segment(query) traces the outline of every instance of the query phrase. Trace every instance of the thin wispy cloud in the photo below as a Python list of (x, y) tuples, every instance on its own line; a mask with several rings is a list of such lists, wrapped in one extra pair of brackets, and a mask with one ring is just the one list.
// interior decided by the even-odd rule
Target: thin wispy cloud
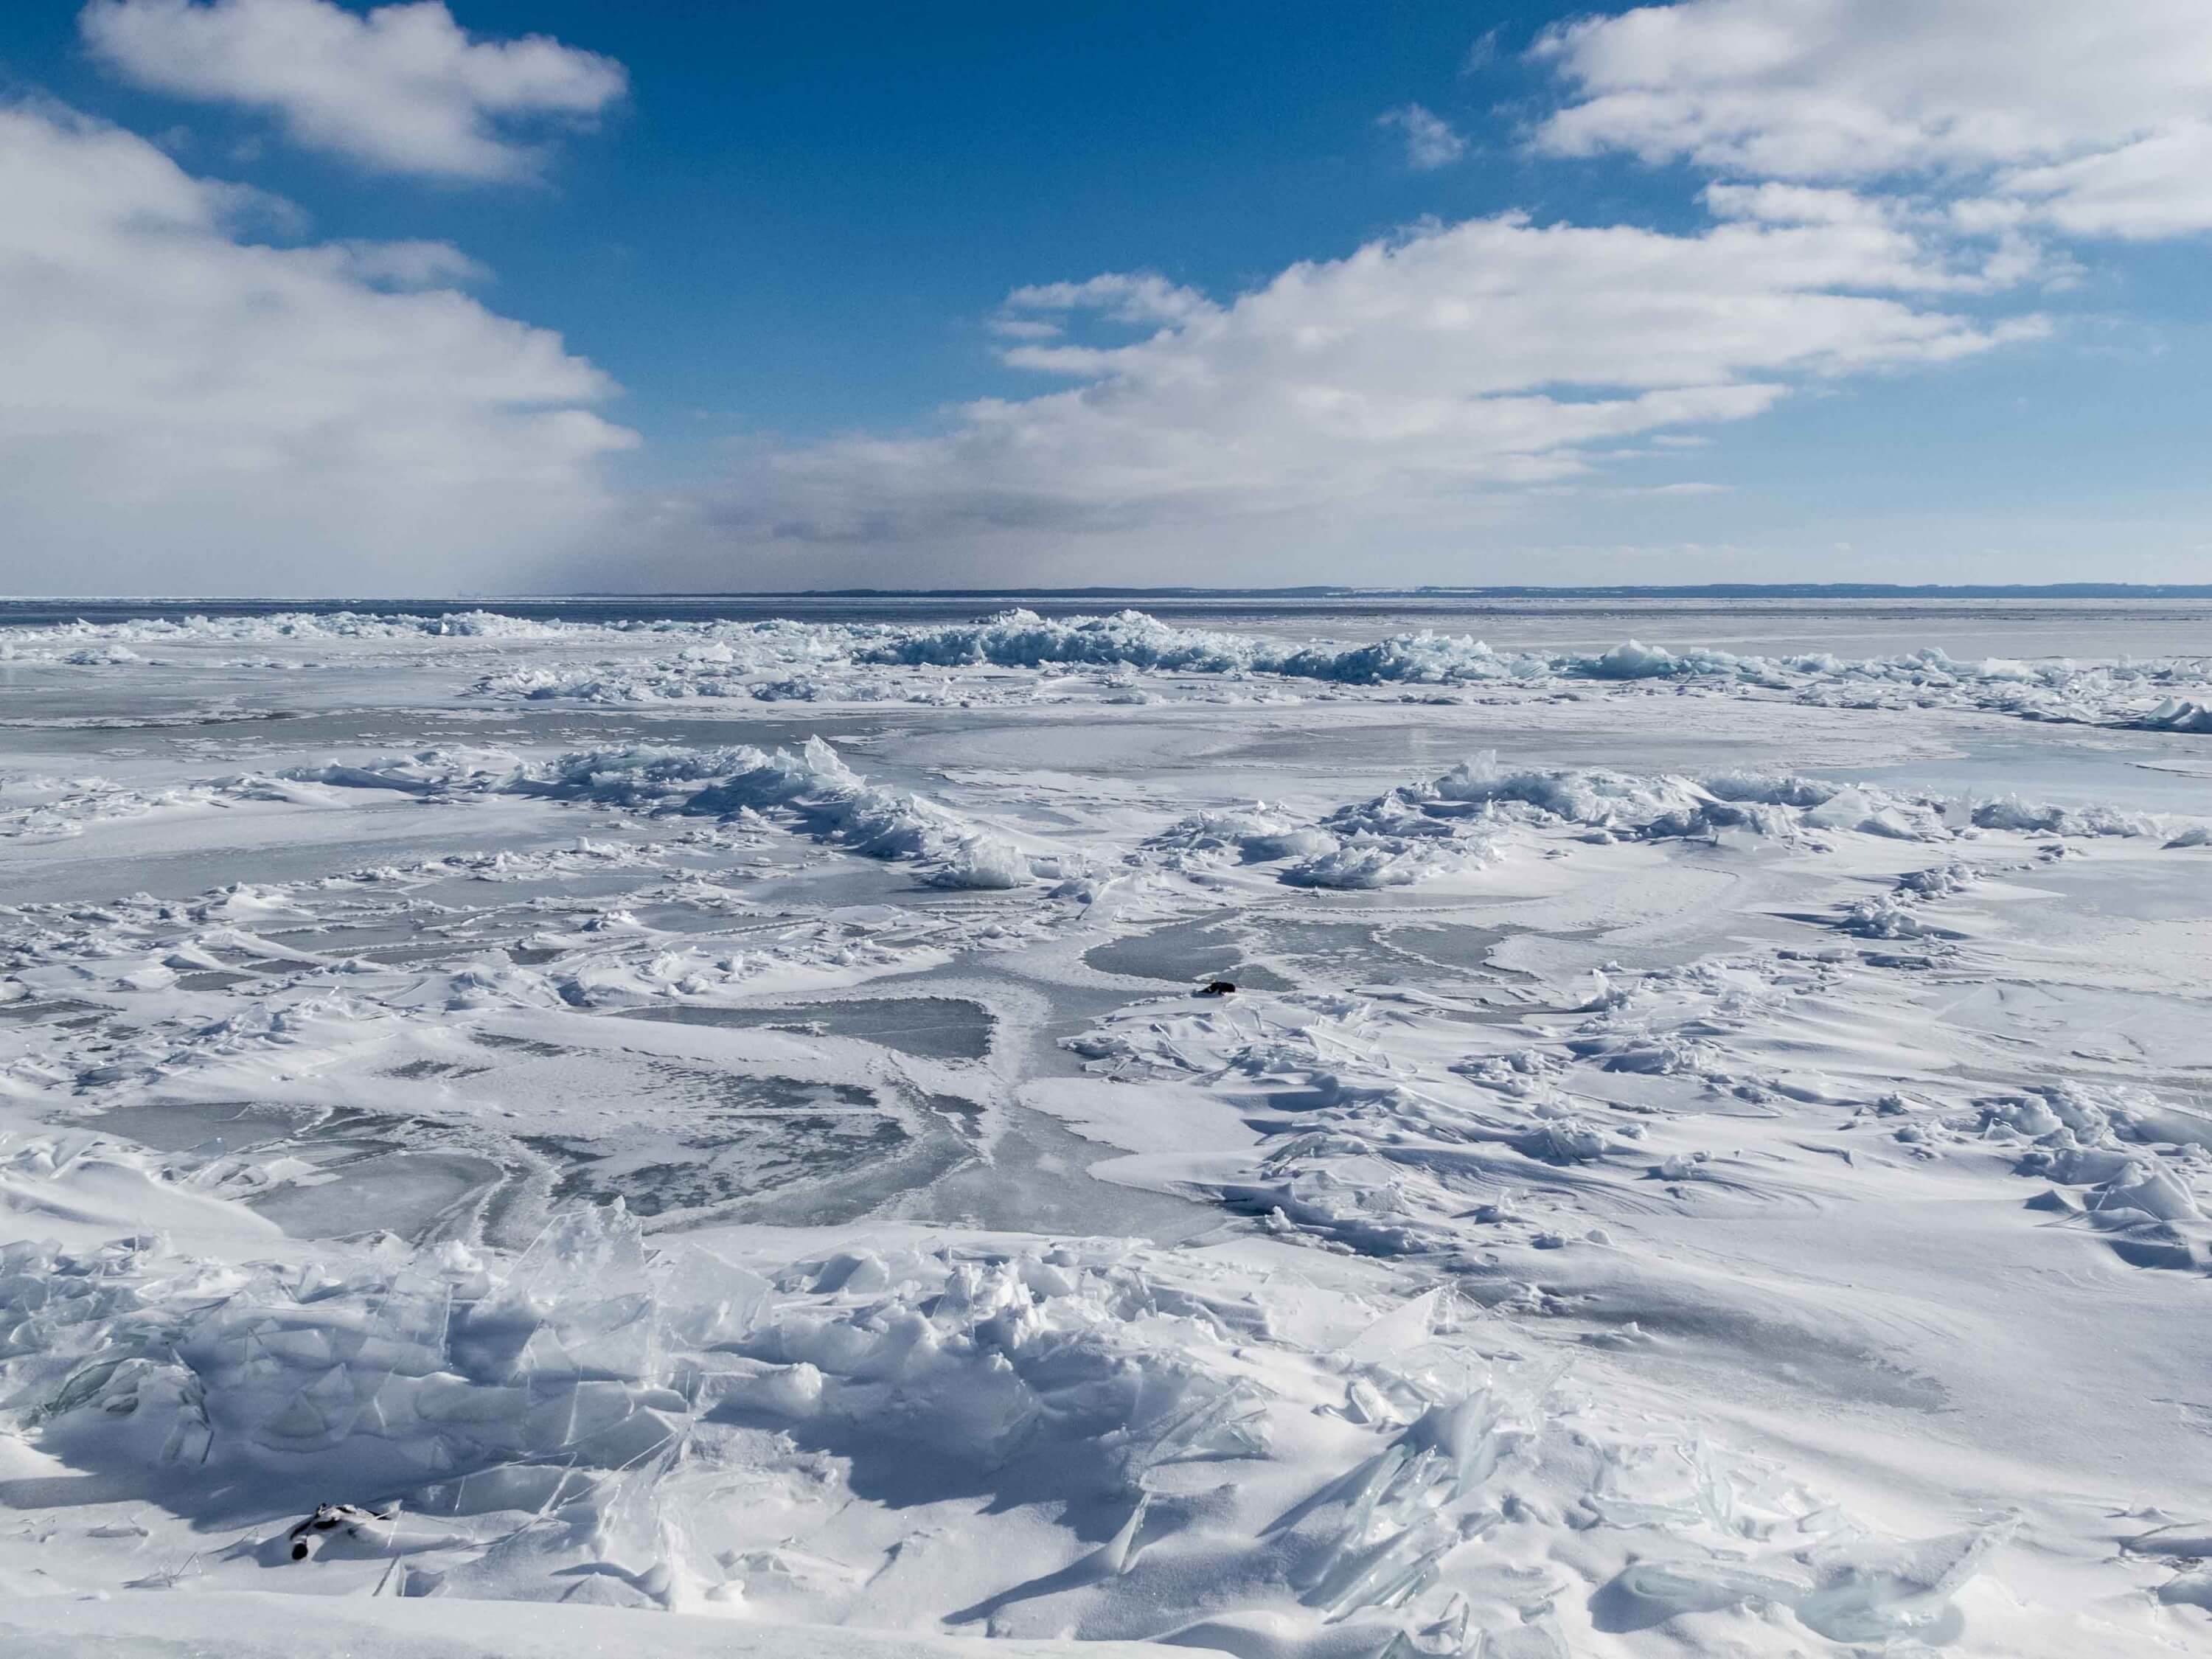
[(1447, 167), (1465, 158), (1468, 149), (1468, 141), (1444, 119), (1416, 102), (1389, 110), (1377, 118), (1379, 125), (1396, 131), (1403, 137), (1407, 164), (1418, 171), (1430, 171)]
[(998, 321), (1004, 331), (1018, 334), (1042, 327), (1057, 330), (1056, 315), (1092, 311), (1116, 322), (1133, 324), (1175, 324), (1185, 321), (1207, 309), (1208, 301), (1196, 290), (1174, 283), (1155, 273), (1108, 273), (1080, 282), (1061, 282), (1028, 285), (1014, 289), (1006, 299)]

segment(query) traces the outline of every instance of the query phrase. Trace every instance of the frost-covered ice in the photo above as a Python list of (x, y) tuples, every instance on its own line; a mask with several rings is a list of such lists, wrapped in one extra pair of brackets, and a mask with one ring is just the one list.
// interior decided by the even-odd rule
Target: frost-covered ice
[[(1601, 652), (1496, 648), (1474, 636), (1419, 629), (1358, 645), (1301, 641), (1170, 623), (1137, 611), (1054, 619), (1015, 608), (978, 622), (945, 624), (696, 620), (574, 621), (517, 618), (480, 611), (436, 614), (291, 613), (0, 628), (0, 659), (114, 667), (161, 662), (161, 648), (242, 643), (337, 647), (471, 641), (497, 647), (522, 641), (603, 653), (587, 661), (505, 665), (479, 673), (471, 689), (483, 698), (623, 706), (702, 701), (954, 703), (1085, 695), (1119, 704), (1167, 695), (1211, 697), (1489, 693), (1501, 695), (1665, 686), (1693, 695), (1769, 698), (1830, 708), (1971, 710), (2039, 721), (2202, 734), (2212, 731), (2212, 656), (1956, 660), (1940, 648), (1859, 658), (1827, 652), (1771, 654), (1649, 645), (1631, 638)], [(1026, 671), (1012, 682), (991, 671)]]
[[(2198, 732), (2212, 731), (2212, 658), (2112, 661), (1955, 661), (1938, 648), (1899, 656), (1850, 659), (1826, 653), (1774, 656), (1651, 647), (1632, 640), (1598, 653), (1497, 650), (1475, 637), (1420, 631), (1352, 647), (1301, 645), (1168, 624), (1136, 611), (1059, 621), (1015, 610), (974, 625), (904, 628), (775, 624), (718, 630), (711, 644), (687, 646), (674, 656), (576, 670), (513, 669), (485, 675), (475, 688), (485, 696), (621, 704), (738, 697), (764, 701), (928, 701), (958, 694), (953, 684), (890, 671), (1068, 668), (1131, 672), (1150, 679), (1220, 679), (1294, 690), (1310, 681), (1340, 696), (1356, 689), (1544, 691), (1566, 687), (1662, 684), (1705, 695), (1771, 697), (1832, 708), (1948, 708), (1997, 713), (2033, 720)], [(1122, 689), (1120, 680), (1103, 678), (1102, 690)]]
[(2137, 1655), (2212, 1648), (2212, 1513), (2201, 1497), (2212, 1289), (2212, 787), (2205, 663), (1674, 650), (1499, 650), (1441, 634), (1310, 645), (1144, 617), (613, 624), (474, 613), (198, 617), (11, 631), (0, 786), (0, 1646), (30, 1652), (194, 1652), (249, 1626), (293, 1654), (386, 1640), (537, 1653), (584, 1629), (621, 1650), (908, 1655), (1208, 1650), (1252, 1659), (1706, 1654)]

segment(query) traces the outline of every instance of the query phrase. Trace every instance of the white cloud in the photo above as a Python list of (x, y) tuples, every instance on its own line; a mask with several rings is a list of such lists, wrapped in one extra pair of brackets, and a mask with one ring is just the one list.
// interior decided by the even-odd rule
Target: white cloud
[(1769, 180), (1752, 185), (1713, 182), (1700, 197), (1716, 219), (1749, 221), (1775, 226), (1826, 227), (1838, 238), (1855, 240), (1871, 269), (1885, 265), (1884, 285), (1904, 290), (1990, 294), (2035, 282), (2052, 289), (2069, 285), (2080, 273), (2075, 264), (2021, 229), (2024, 216), (2016, 211), (1996, 213), (1987, 198), (1943, 204)]
[(1547, 33), (1535, 49), (1573, 88), (1574, 97), (1536, 129), (1539, 147), (1567, 156), (1625, 149), (1652, 162), (1679, 160), (1740, 178), (1814, 183), (1912, 179), (1950, 192), (1989, 193), (2012, 209), (2012, 223), (2037, 219), (2072, 234), (2152, 237), (2212, 228), (2212, 7), (2199, 0), (1693, 0), (1568, 23)]
[(2212, 120), (2172, 124), (2124, 145), (2049, 165), (2015, 170), (2004, 181), (2011, 194), (2033, 204), (2037, 216), (2069, 234), (2148, 239), (2181, 235), (2212, 228)]
[(1814, 224), (1891, 227), (1898, 219), (1897, 204), (1841, 189), (1821, 188), (1768, 181), (1754, 185), (1717, 183), (1706, 186), (1701, 198), (1716, 217), (1753, 220), (1778, 224)]
[(0, 107), (0, 521), (6, 523), (7, 587), (19, 591), (258, 592), (439, 590), (505, 579), (526, 560), (598, 532), (608, 507), (597, 463), (635, 439), (591, 411), (615, 388), (551, 333), (504, 319), (441, 283), (475, 268), (443, 245), (344, 243), (279, 249), (240, 239), (234, 191), (191, 178), (151, 143), (58, 110)]
[(449, 244), (426, 240), (380, 241), (349, 240), (332, 246), (343, 253), (346, 270), (358, 281), (372, 285), (396, 289), (424, 289), (490, 281), (489, 270)]
[(1079, 385), (1031, 398), (982, 399), (948, 411), (939, 432), (748, 452), (728, 489), (672, 508), (668, 536), (771, 555), (804, 550), (796, 571), (842, 547), (981, 557), (990, 544), (1216, 551), (1256, 525), (1311, 539), (1322, 515), (1359, 517), (1431, 538), (1458, 533), (1498, 491), (1574, 478), (1589, 468), (1594, 447), (1748, 417), (1771, 408), (1796, 380), (1947, 362), (2041, 331), (2039, 318), (1988, 326), (1926, 307), (1914, 298), (1951, 280), (1902, 234), (1876, 224), (1729, 222), (1689, 237), (1625, 228), (1541, 227), (1512, 216), (1425, 228), (1328, 262), (1302, 263), (1225, 306), (1146, 277), (1109, 276), (1020, 291), (1011, 305), (1101, 310), (1154, 331), (1123, 346), (1009, 345), (1007, 362), (1073, 377)]
[(1407, 164), (1417, 170), (1428, 171), (1447, 167), (1464, 158), (1468, 149), (1467, 141), (1443, 118), (1415, 102), (1386, 112), (1377, 118), (1377, 125), (1398, 130), (1405, 136)]
[(1029, 285), (1014, 289), (1004, 303), (1003, 313), (1096, 311), (1116, 321), (1136, 324), (1182, 322), (1207, 308), (1206, 298), (1195, 290), (1176, 285), (1153, 273), (1109, 273), (1083, 281)]
[(84, 39), (100, 58), (139, 85), (191, 98), (233, 102), (276, 112), (297, 141), (385, 171), (471, 180), (510, 180), (534, 175), (544, 152), (516, 137), (514, 125), (532, 120), (587, 123), (624, 93), (627, 75), (619, 63), (540, 36), (500, 41), (471, 40), (441, 0), (386, 5), (361, 15), (326, 0), (90, 0), (80, 19)]
[(986, 325), (991, 332), (1004, 338), (1037, 341), (1055, 338), (1064, 331), (1058, 322), (1042, 319), (1002, 315), (989, 319)]

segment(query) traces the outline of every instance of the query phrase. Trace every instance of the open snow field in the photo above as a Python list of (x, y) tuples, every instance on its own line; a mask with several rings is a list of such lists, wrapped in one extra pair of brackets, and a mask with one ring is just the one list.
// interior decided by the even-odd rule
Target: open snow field
[(2085, 1657), (2212, 1650), (2212, 607), (2179, 605), (1510, 610), (1480, 643), (1448, 617), (1256, 613), (963, 617), (945, 607), (755, 613), (121, 614), (0, 626), (0, 1650), (10, 1653), (947, 1655), (991, 1637), (1012, 1656), (1157, 1643), (1258, 1659), (1910, 1653)]

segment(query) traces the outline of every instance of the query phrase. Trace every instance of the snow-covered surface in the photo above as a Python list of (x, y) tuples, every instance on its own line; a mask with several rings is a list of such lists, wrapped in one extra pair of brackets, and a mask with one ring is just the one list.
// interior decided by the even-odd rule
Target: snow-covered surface
[(491, 1653), (519, 1659), (625, 1659), (643, 1651), (678, 1659), (1137, 1659), (1160, 1652), (1154, 1645), (1116, 1643), (998, 1642), (837, 1626), (751, 1626), (726, 1620), (667, 1614), (642, 1632), (635, 1620), (603, 1607), (506, 1603), (332, 1601), (252, 1592), (210, 1592), (184, 1599), (21, 1600), (0, 1611), (0, 1635), (13, 1659), (52, 1659), (91, 1652), (144, 1659), (198, 1659), (218, 1654), (244, 1659), (475, 1659)]
[(1953, 661), (1938, 653), (1510, 650), (1432, 635), (1304, 645), (1146, 618), (615, 624), (468, 615), (222, 617), (12, 630), (0, 698), (0, 1648), (14, 1652), (1110, 1654), (1123, 1641), (1270, 1659), (1656, 1654), (2136, 1655), (2212, 1650), (2212, 1507), (2202, 1498), (2212, 1262), (2212, 765), (2203, 659)]
[(573, 648), (621, 644), (632, 649), (581, 663), (507, 665), (481, 674), (472, 690), (488, 699), (630, 705), (705, 701), (951, 703), (1081, 696), (1128, 702), (1169, 696), (1278, 699), (1363, 693), (1501, 696), (1650, 682), (1698, 695), (1764, 697), (1825, 708), (1974, 709), (2042, 721), (2212, 734), (2212, 656), (1956, 660), (1936, 647), (1903, 654), (1856, 656), (1829, 651), (1770, 654), (1647, 645), (1631, 638), (1601, 652), (1497, 648), (1470, 635), (1419, 629), (1358, 645), (1294, 641), (1170, 623), (1136, 611), (1056, 619), (1012, 608), (976, 623), (945, 623), (696, 621), (591, 622), (526, 619), (486, 612), (279, 614), (0, 628), (0, 659), (104, 668), (161, 662), (161, 649), (222, 643), (305, 647), (434, 641), (529, 641)]

